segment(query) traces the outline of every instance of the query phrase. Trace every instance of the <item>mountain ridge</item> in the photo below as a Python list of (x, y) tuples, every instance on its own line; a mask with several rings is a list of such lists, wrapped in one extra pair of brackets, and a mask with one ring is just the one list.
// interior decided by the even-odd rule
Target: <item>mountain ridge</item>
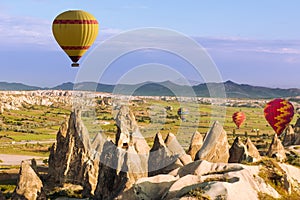
[(171, 81), (155, 82), (147, 82), (136, 84), (123, 84), (115, 85), (92, 82), (84, 82), (75, 84), (71, 82), (63, 83), (54, 87), (42, 87), (32, 86), (21, 83), (16, 83), (0, 82), (0, 90), (5, 91), (21, 91), (44, 90), (84, 90), (119, 94), (139, 96), (189, 96), (206, 97), (210, 97), (210, 91), (213, 90), (219, 91), (223, 84), (227, 97), (236, 98), (268, 98), (291, 97), (300, 96), (300, 89), (296, 88), (290, 88), (286, 89), (280, 88), (273, 88), (261, 86), (255, 86), (247, 84), (242, 84), (236, 83), (230, 80), (220, 83), (201, 83), (197, 85), (192, 85), (192, 86), (176, 84)]

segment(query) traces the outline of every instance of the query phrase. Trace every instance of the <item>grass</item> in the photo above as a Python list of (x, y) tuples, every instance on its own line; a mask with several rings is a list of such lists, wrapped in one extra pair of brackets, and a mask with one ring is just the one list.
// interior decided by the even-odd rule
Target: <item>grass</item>
[[(33, 140), (37, 140), (36, 139), (35, 135), (39, 135), (39, 138), (43, 139), (55, 138), (55, 133), (57, 132), (57, 128), (62, 124), (66, 117), (71, 112), (66, 108), (55, 108), (44, 106), (35, 106), (27, 108), (23, 108), (19, 110), (12, 110), (8, 112), (5, 112), (0, 115), (0, 121), (2, 121), (0, 131), (0, 135), (4, 136), (5, 135), (13, 135), (12, 132), (15, 133), (14, 136), (18, 137), (18, 133), (24, 133), (28, 136), (28, 140), (31, 140), (34, 136)], [(12, 138), (17, 140), (19, 138)], [(48, 137), (45, 135), (50, 135)]]
[(200, 200), (211, 200), (211, 198), (207, 195), (204, 194), (205, 190), (204, 192), (201, 188), (197, 188), (195, 189), (194, 189), (190, 191), (189, 192), (186, 196), (189, 197), (194, 197)]
[(5, 198), (6, 199), (7, 199), (11, 198), (12, 194), (16, 187), (16, 185), (15, 184), (17, 183), (10, 184), (2, 184), (2, 182), (0, 185), (0, 189), (2, 193)]
[(49, 148), (50, 148), (52, 144), (24, 144), (20, 145), (16, 145), (4, 146), (0, 146), (0, 154), (6, 154), (21, 155), (40, 156), (44, 157), (48, 157), (49, 155)]

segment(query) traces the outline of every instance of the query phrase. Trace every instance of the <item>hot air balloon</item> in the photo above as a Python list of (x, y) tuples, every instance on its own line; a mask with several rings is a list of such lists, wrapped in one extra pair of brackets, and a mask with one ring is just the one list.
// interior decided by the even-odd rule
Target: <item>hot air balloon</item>
[(294, 108), (292, 104), (288, 101), (283, 99), (278, 98), (268, 102), (264, 109), (264, 114), (266, 119), (271, 126), (277, 134), (278, 136), (281, 135), (284, 130), (290, 122), (292, 119), (294, 115)]
[(89, 13), (81, 10), (69, 10), (58, 15), (54, 20), (52, 26), (52, 31), (55, 38), (57, 42), (60, 46), (70, 58), (73, 62), (72, 67), (77, 67), (80, 65), (77, 63), (79, 60), (94, 42), (98, 34), (99, 25), (95, 17)]
[(235, 112), (232, 116), (233, 122), (236, 124), (237, 128), (240, 128), (241, 124), (246, 120), (246, 117), (244, 113), (242, 112)]
[(182, 121), (185, 121), (186, 119), (187, 114), (189, 114), (189, 111), (185, 108), (180, 107), (177, 112), (178, 115)]

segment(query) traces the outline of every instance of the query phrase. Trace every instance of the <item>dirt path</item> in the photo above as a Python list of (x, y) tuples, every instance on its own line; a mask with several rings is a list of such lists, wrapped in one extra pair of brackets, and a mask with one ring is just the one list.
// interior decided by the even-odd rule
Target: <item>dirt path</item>
[(22, 155), (14, 155), (4, 154), (0, 154), (0, 159), (2, 162), (1, 161), (0, 165), (20, 165), (23, 160), (29, 160), (29, 161), (34, 158), (36, 159), (38, 165), (42, 164), (42, 160), (49, 158), (47, 157), (32, 156)]

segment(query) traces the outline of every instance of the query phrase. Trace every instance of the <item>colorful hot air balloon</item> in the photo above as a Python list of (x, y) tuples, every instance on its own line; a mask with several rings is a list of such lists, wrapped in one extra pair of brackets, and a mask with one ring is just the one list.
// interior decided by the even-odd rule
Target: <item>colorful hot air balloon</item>
[(237, 128), (240, 128), (241, 124), (246, 120), (246, 117), (244, 113), (242, 112), (235, 112), (232, 116), (233, 122), (236, 124)]
[(265, 117), (268, 122), (272, 127), (277, 134), (279, 136), (287, 126), (289, 124), (293, 117), (294, 113), (294, 108), (292, 104), (288, 101), (283, 99), (278, 98), (273, 100), (268, 103), (267, 104), (264, 109), (264, 113)]
[(57, 42), (60, 46), (70, 58), (73, 62), (72, 66), (75, 67), (79, 66), (78, 62), (79, 60), (94, 42), (98, 34), (99, 25), (95, 17), (89, 13), (81, 10), (72, 10), (61, 13), (53, 20), (52, 28), (53, 34)]

